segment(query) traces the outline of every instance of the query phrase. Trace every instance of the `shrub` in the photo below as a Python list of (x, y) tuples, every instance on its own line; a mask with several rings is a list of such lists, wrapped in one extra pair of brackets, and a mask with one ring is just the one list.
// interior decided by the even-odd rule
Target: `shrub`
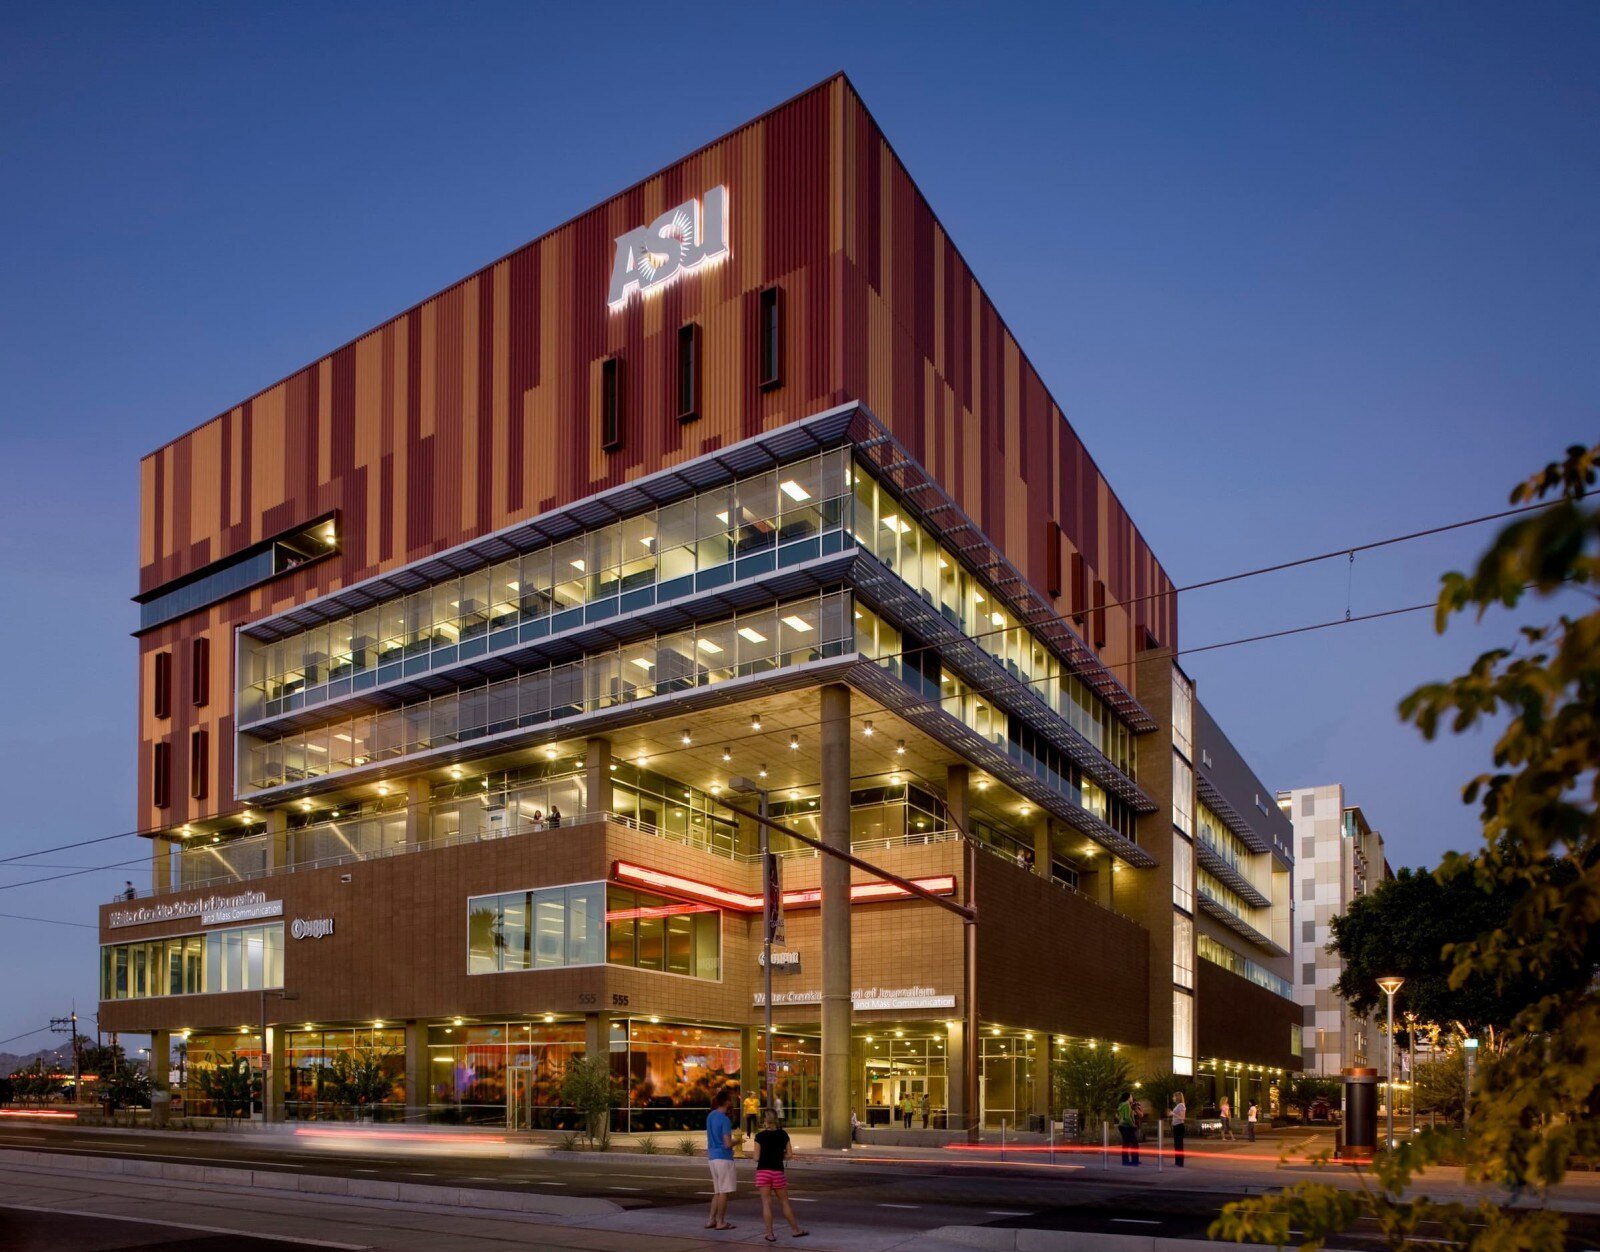
[(585, 1056), (571, 1058), (564, 1069), (560, 1086), (560, 1096), (562, 1103), (576, 1110), (585, 1117), (585, 1129), (591, 1145), (604, 1149), (609, 1146), (610, 1115), (613, 1104), (613, 1079), (608, 1055)]
[(1085, 1042), (1069, 1046), (1052, 1066), (1052, 1080), (1058, 1108), (1079, 1110), (1080, 1134), (1098, 1133), (1099, 1122), (1112, 1119), (1123, 1092), (1132, 1088), (1131, 1072), (1126, 1062), (1108, 1045), (1091, 1046)]
[(696, 1140), (690, 1136), (684, 1136), (678, 1140), (677, 1147), (679, 1154), (686, 1156), (692, 1156), (696, 1154), (697, 1148)]
[(641, 1154), (652, 1155), (658, 1154), (660, 1149), (655, 1139), (650, 1136), (645, 1136), (638, 1139), (637, 1144), (638, 1150)]

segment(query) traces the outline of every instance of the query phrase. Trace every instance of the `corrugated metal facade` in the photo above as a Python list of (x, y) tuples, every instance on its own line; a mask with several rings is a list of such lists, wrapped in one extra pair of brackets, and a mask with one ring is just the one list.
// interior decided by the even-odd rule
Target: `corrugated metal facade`
[[(1048, 521), (1060, 522), (1064, 565), (1079, 551), (1113, 603), (1169, 589), (1171, 584), (846, 79), (831, 79), (397, 317), (147, 456), (141, 464), (141, 590), (148, 591), (257, 541), (337, 509), (343, 518), (341, 554), (141, 636), (140, 827), (166, 826), (231, 810), (231, 632), (242, 623), (849, 399), (861, 400), (895, 431), (1045, 594)], [(729, 188), (730, 256), (615, 314), (606, 304), (614, 238), (720, 183)], [(189, 639), (213, 638), (212, 700), (202, 709), (176, 697), (170, 719), (152, 716), (150, 692), (156, 651), (174, 651), (174, 692), (188, 692)], [(205, 801), (190, 800), (187, 778), (174, 777), (170, 809), (151, 806), (152, 744), (170, 739), (175, 771), (186, 771), (190, 730), (209, 729), (214, 771)], [(1177, 642), (1172, 596), (1109, 612), (1104, 659), (1118, 665), (1150, 634), (1163, 645)], [(784, 367), (781, 387), (762, 390), (756, 350), (760, 291), (776, 283), (784, 294)], [(616, 353), (628, 363), (623, 447), (607, 454), (599, 441), (599, 361)], [(700, 419), (676, 421), (676, 330), (690, 320), (703, 327)], [(1056, 603), (1069, 610), (1070, 584)]]

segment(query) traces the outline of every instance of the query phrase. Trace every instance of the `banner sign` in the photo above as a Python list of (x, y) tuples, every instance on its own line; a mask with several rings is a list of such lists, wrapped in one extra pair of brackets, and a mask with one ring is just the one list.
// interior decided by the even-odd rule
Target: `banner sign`
[[(281, 916), (282, 901), (268, 901), (263, 891), (246, 891), (231, 895), (211, 895), (188, 900), (144, 904), (134, 908), (113, 909), (108, 916), (107, 925), (112, 929), (194, 918), (199, 918), (207, 925), (226, 920), (241, 920), (247, 917)], [(250, 914), (240, 913), (238, 917), (231, 916), (236, 911), (259, 907), (268, 911)]]

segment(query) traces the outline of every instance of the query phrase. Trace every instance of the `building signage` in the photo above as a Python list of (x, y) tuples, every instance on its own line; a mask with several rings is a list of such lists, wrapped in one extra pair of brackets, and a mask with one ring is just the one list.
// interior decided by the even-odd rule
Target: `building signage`
[[(855, 1011), (894, 1011), (920, 1009), (947, 1009), (955, 1007), (955, 996), (937, 994), (932, 987), (915, 986), (899, 988), (858, 988), (851, 992), (852, 1006)], [(822, 992), (813, 991), (773, 992), (773, 1007), (789, 1005), (818, 1004), (822, 1003)], [(756, 992), (752, 1003), (757, 1007), (765, 1007), (764, 993)]]
[(718, 186), (660, 215), (648, 226), (637, 228), (616, 238), (608, 302), (614, 312), (623, 309), (634, 293), (647, 294), (661, 289), (678, 276), (728, 256), (728, 198), (725, 186)]
[[(771, 953), (771, 966), (774, 972), (797, 974), (801, 971), (801, 959), (799, 951), (773, 949)], [(764, 966), (766, 962), (766, 952), (758, 952), (758, 965)]]
[(311, 939), (320, 939), (334, 933), (334, 919), (330, 917), (312, 919), (296, 918), (291, 922), (290, 932), (295, 940)]
[(268, 901), (264, 893), (259, 891), (247, 891), (225, 896), (213, 895), (188, 900), (146, 904), (135, 908), (113, 909), (108, 916), (108, 927), (112, 929), (153, 924), (198, 917), (204, 925), (258, 917), (281, 916), (282, 901)]

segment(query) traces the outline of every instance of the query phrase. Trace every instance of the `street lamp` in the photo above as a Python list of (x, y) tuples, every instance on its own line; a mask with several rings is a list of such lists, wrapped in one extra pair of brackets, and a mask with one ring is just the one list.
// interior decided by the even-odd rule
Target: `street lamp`
[(1403, 984), (1403, 979), (1394, 975), (1377, 979), (1377, 984), (1387, 997), (1387, 1081), (1388, 1091), (1386, 1103), (1386, 1125), (1387, 1147), (1393, 1148), (1393, 1106), (1394, 1086), (1393, 1082), (1394, 1028), (1394, 997)]
[(758, 799), (760, 849), (763, 877), (763, 932), (764, 1028), (763, 1088), (766, 1096), (764, 1104), (767, 1110), (774, 1109), (773, 1027), (772, 947), (778, 902), (776, 886), (776, 862), (770, 850), (770, 831), (766, 823), (769, 816), (769, 791), (744, 776), (735, 776), (728, 779), (729, 790), (739, 794), (755, 794)]
[(1404, 1015), (1407, 1024), (1409, 1061), (1408, 1068), (1408, 1091), (1409, 1127), (1410, 1135), (1414, 1138), (1416, 1131), (1416, 1096), (1417, 1076), (1415, 1054), (1415, 1039), (1417, 1016), (1415, 1012), (1408, 1010)]

